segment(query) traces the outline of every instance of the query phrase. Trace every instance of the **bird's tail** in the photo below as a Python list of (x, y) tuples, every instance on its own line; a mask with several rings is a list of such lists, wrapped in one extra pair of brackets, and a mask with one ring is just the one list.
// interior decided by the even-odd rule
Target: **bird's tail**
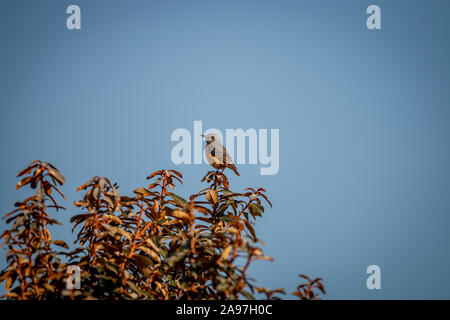
[(229, 164), (229, 168), (238, 176), (240, 176), (240, 175), (237, 170), (236, 166), (233, 164)]

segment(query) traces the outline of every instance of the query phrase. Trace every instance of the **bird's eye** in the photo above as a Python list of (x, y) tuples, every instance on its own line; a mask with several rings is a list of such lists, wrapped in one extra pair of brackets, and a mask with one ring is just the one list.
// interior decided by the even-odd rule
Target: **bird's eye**
[(212, 135), (211, 140), (215, 140), (215, 137), (213, 136)]

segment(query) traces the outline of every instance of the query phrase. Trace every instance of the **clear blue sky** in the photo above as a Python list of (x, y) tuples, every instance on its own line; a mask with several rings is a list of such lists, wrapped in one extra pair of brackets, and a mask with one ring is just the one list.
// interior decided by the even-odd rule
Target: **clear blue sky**
[[(274, 205), (256, 228), (274, 262), (256, 262), (251, 271), (261, 285), (293, 291), (300, 273), (323, 278), (330, 299), (450, 298), (450, 255), (449, 251), (450, 203), (450, 1), (355, 1), (316, 0), (300, 1), (197, 1), (99, 1), (40, 1), (6, 0), (0, 3), (0, 138), (2, 150), (0, 192), (1, 212), (7, 212), (26, 194), (14, 190), (17, 172), (34, 159), (50, 161), (66, 175), (67, 211), (56, 215), (67, 225), (54, 231), (54, 237), (73, 242), (69, 218), (78, 211), (70, 204), (82, 196), (74, 189), (94, 175), (106, 176), (120, 184), (122, 193), (131, 193), (134, 188), (147, 185), (146, 175), (161, 168), (174, 168), (183, 172), (186, 183), (179, 191), (183, 196), (202, 188), (200, 179), (209, 168), (205, 165), (172, 165), (170, 133), (177, 128), (193, 129), (193, 120), (202, 120), (204, 128), (280, 128), (280, 170), (276, 176), (260, 176), (258, 166), (240, 165), (240, 178), (230, 175), (233, 190), (238, 191), (249, 186), (265, 187)], [(68, 31), (65, 25), (66, 7), (77, 3), (82, 9), (82, 31)], [(382, 31), (369, 31), (366, 27), (366, 7), (377, 3), (382, 9)], [(382, 274), (382, 290), (366, 289), (366, 267), (372, 264), (380, 265)]]

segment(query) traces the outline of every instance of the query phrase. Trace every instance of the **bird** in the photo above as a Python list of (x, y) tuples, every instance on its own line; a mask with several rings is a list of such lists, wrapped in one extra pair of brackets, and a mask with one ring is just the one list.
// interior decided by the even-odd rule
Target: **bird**
[(200, 135), (205, 138), (206, 142), (205, 153), (208, 163), (216, 169), (220, 169), (224, 170), (227, 168), (231, 169), (237, 176), (241, 176), (240, 175), (237, 170), (237, 169), (228, 153), (227, 153), (226, 149), (222, 144), (219, 137), (214, 134), (210, 134), (204, 135)]

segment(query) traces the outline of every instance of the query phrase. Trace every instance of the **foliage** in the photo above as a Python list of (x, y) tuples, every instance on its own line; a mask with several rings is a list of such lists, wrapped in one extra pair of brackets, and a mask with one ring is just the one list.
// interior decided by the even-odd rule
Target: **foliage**
[[(267, 299), (280, 299), (276, 294), (285, 294), (283, 289), (257, 288), (246, 272), (254, 260), (273, 260), (264, 255), (253, 226), (257, 218), (264, 214), (264, 203), (272, 206), (263, 189), (246, 188), (241, 194), (230, 191), (228, 178), (220, 171), (211, 171), (202, 179), (208, 187), (185, 199), (173, 193), (177, 183), (182, 183), (182, 174), (174, 170), (162, 170), (154, 172), (146, 179), (150, 180), (150, 186), (135, 188), (133, 196), (119, 195), (117, 184), (112, 184), (108, 178), (95, 176), (76, 190), (85, 192), (82, 199), (73, 203), (81, 212), (72, 217), (73, 231), (77, 231), (76, 248), (72, 251), (64, 241), (52, 239), (48, 226), (60, 223), (48, 215), (50, 207), (57, 210), (65, 209), (56, 203), (55, 194), (65, 197), (58, 188), (66, 180), (52, 164), (35, 160), (17, 176), (26, 176), (16, 185), (16, 189), (29, 185), (36, 194), (14, 205), (17, 209), (4, 216), (11, 228), (2, 233), (3, 242), (7, 247), (7, 266), (0, 274), (0, 282), (5, 282), (7, 293), (4, 297), (8, 299), (239, 299), (254, 299), (254, 292), (265, 294)], [(318, 299), (317, 289), (325, 293), (321, 279), (312, 280), (302, 275), (308, 282), (299, 286), (294, 294), (302, 299)], [(80, 267), (80, 288), (67, 288), (68, 265)], [(61, 252), (57, 247), (67, 249)]]

